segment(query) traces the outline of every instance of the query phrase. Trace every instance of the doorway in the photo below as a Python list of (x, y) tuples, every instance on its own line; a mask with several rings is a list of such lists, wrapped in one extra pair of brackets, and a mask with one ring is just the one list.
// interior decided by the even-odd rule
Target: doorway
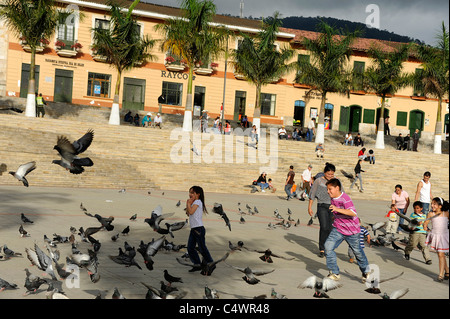
[(145, 98), (145, 94), (146, 80), (141, 79), (129, 78), (124, 78), (123, 96), (122, 103), (122, 109), (135, 110), (144, 110)]
[(324, 128), (330, 130), (332, 129), (333, 115), (333, 111), (334, 107), (333, 104), (327, 103), (325, 105), (325, 111), (324, 124)]
[(419, 129), (419, 136), (421, 136), (421, 132), (423, 131), (424, 125), (424, 121), (425, 115), (424, 117), (424, 112), (420, 110), (412, 110), (411, 112), (410, 110), (409, 125), (410, 134), (412, 137), (416, 129)]
[[(28, 93), (29, 78), (30, 72), (30, 64), (24, 63), (22, 63), (21, 79), (20, 86), (20, 97), (22, 98), (26, 98)], [(38, 93), (39, 89), (39, 75), (40, 67), (39, 65), (35, 65), (35, 91), (37, 91), (33, 93)]]
[(233, 120), (236, 121), (240, 121), (245, 114), (246, 108), (246, 92), (244, 91), (235, 91), (235, 98), (234, 115)]
[(59, 102), (71, 103), (72, 101), (73, 78), (73, 71), (67, 70), (56, 69), (55, 72), (54, 101)]
[(361, 123), (362, 113), (362, 107), (358, 105), (352, 105), (351, 107), (350, 105), (349, 116), (349, 131), (354, 132), (359, 132), (359, 124)]
[(199, 107), (200, 114), (202, 114), (201, 112), (204, 110), (205, 106), (205, 100), (206, 92), (206, 88), (201, 86), (197, 86), (195, 87), (194, 98), (194, 107)]
[(294, 121), (294, 125), (300, 127), (300, 128), (304, 127), (305, 123), (304, 124), (305, 114), (305, 106), (306, 106), (305, 102), (301, 100), (296, 100), (294, 106), (294, 117), (293, 115)]
[[(377, 107), (376, 114), (376, 121), (375, 126), (376, 124), (376, 129), (378, 132), (379, 119), (380, 121), (381, 113), (381, 107), (379, 107), (378, 109)], [(385, 117), (389, 116), (389, 108), (388, 110), (385, 106), (384, 111), (384, 113), (383, 118), (387, 118)]]

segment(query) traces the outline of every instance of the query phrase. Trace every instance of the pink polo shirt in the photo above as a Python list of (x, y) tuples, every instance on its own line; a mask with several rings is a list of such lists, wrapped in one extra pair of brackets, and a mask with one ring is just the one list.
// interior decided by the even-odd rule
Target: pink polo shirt
[[(355, 233), (360, 233), (361, 229), (360, 228), (359, 221), (357, 216), (350, 216), (346, 215), (333, 211), (335, 219), (334, 218), (333, 226), (342, 234), (347, 236), (357, 234)], [(331, 204), (339, 208), (344, 209), (348, 209), (352, 211), (356, 214), (356, 210), (352, 201), (348, 194), (342, 192), (339, 197), (331, 199)]]
[(395, 191), (392, 195), (392, 200), (396, 202), (395, 203), (398, 209), (404, 209), (407, 203), (407, 200), (409, 197), (408, 193), (406, 191), (402, 190), (400, 195), (398, 195)]

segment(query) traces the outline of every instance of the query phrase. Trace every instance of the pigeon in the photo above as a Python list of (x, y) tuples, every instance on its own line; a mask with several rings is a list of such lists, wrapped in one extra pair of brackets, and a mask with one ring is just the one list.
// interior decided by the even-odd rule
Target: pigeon
[(47, 280), (31, 274), (27, 268), (25, 268), (26, 275), (24, 287), (25, 287), (27, 291), (26, 291), (25, 295), (27, 295), (30, 293), (35, 293), (40, 286), (44, 284), (48, 284)]
[(142, 282), (140, 283), (145, 286), (148, 290), (145, 298), (148, 299), (180, 299), (184, 297), (187, 293), (185, 292), (173, 293), (173, 291), (178, 291), (173, 289), (171, 293), (167, 293), (166, 291), (162, 289), (158, 289), (150, 285), (149, 285)]
[(251, 185), (249, 186), (253, 189), (251, 189), (251, 193), (255, 193), (260, 191), (258, 189), (255, 185)]
[(121, 233), (123, 234), (121, 235), (128, 235), (130, 231), (130, 227), (128, 226), (124, 228)]
[(312, 276), (307, 278), (304, 282), (299, 285), (298, 288), (304, 289), (305, 288), (310, 288), (315, 290), (313, 297), (318, 298), (329, 298), (329, 296), (325, 293), (329, 291), (329, 290), (333, 290), (342, 287), (342, 284), (338, 283), (332, 279), (325, 277), (321, 282), (316, 276)]
[(119, 193), (125, 193), (126, 191), (126, 189), (124, 188), (120, 190), (119, 189)]
[(73, 174), (80, 174), (84, 172), (84, 167), (93, 166), (94, 164), (92, 160), (88, 157), (83, 158), (79, 158), (78, 155), (84, 152), (91, 145), (94, 135), (94, 131), (91, 129), (80, 138), (72, 143), (64, 136), (58, 136), (57, 143), (54, 147), (55, 151), (56, 149), (62, 158), (59, 160), (53, 160), (52, 163), (59, 165), (69, 171)]
[(382, 233), (386, 234), (386, 232), (385, 228), (387, 224), (387, 222), (378, 222), (374, 224), (367, 223), (371, 228), (374, 233), (375, 236), (376, 234), (376, 232), (377, 230), (382, 232)]
[(94, 234), (103, 229), (104, 226), (101, 226), (97, 227), (89, 227), (85, 230), (84, 231), (84, 236), (86, 239), (90, 236)]
[(273, 261), (271, 257), (274, 257), (283, 259), (288, 260), (292, 260), (296, 258), (289, 258), (278, 255), (273, 253), (270, 249), (262, 250), (255, 250), (244, 247), (247, 250), (259, 253), (263, 253), (265, 255), (263, 255), (258, 258), (265, 262), (272, 263), (273, 263)]
[(214, 289), (209, 288), (206, 284), (204, 289), (205, 291), (205, 297), (204, 295), (203, 299), (219, 299), (219, 296), (216, 290)]
[(254, 285), (260, 282), (260, 280), (255, 276), (259, 276), (271, 273), (276, 270), (274, 269), (266, 271), (258, 270), (253, 270), (249, 267), (244, 268), (238, 267), (228, 264), (226, 264), (233, 268), (245, 274), (242, 278), (243, 280), (249, 284)]
[(136, 254), (136, 251), (134, 247), (133, 248), (125, 253), (125, 251), (124, 253), (120, 247), (119, 250), (119, 255), (115, 256), (109, 256), (110, 259), (119, 264), (125, 265), (126, 267), (135, 266), (139, 269), (142, 270), (141, 266), (136, 262), (134, 258)]
[(70, 276), (75, 279), (76, 277), (76, 275), (71, 272), (69, 272), (64, 269), (63, 268), (63, 264), (58, 264), (60, 263), (55, 262), (55, 267), (58, 274), (61, 279), (66, 279)]
[[(174, 238), (173, 231), (176, 231), (181, 229), (186, 225), (188, 224), (188, 219), (185, 220), (185, 221), (173, 223), (174, 224), (165, 223), (167, 230), (167, 232), (172, 236), (170, 237)], [(161, 233), (159, 230), (158, 233)]]
[(33, 161), (20, 165), (17, 170), (18, 171), (10, 171), (9, 174), (10, 174), (16, 178), (17, 180), (22, 182), (25, 187), (29, 187), (29, 185), (28, 181), (25, 176), (27, 175), (36, 168), (36, 163), (37, 162)]
[(20, 225), (19, 230), (19, 234), (20, 232), (21, 237), (30, 237), (30, 235), (23, 227), (23, 225)]
[(112, 241), (116, 241), (119, 237), (119, 233), (117, 233), (117, 234), (112, 236), (111, 239)]
[(88, 241), (93, 245), (94, 252), (98, 252), (101, 246), (101, 245), (100, 241), (99, 241), (91, 236), (89, 236), (91, 235), (87, 236)]
[[(111, 231), (114, 229), (114, 226), (110, 224), (114, 221), (114, 217), (112, 216), (110, 216), (106, 218), (98, 214), (95, 214), (93, 215), (87, 212), (87, 211), (81, 203), (80, 208), (84, 211), (85, 215), (96, 218), (100, 223), (106, 230)], [(82, 205), (82, 209), (81, 207)]]
[(169, 287), (170, 286), (175, 282), (183, 283), (182, 278), (178, 277), (175, 277), (169, 274), (167, 270), (166, 269), (162, 272), (164, 272), (164, 279), (169, 283)]
[(216, 267), (218, 263), (226, 260), (230, 254), (230, 252), (227, 252), (223, 257), (214, 261), (210, 263), (205, 262), (207, 261), (202, 260), (200, 267), (196, 266), (193, 264), (189, 262), (187, 262), (179, 258), (175, 258), (179, 263), (183, 265), (192, 267), (191, 272), (201, 270), (201, 274), (203, 275), (210, 276)]
[(254, 212), (257, 214), (259, 214), (259, 212), (256, 206), (254, 206)]
[(0, 164), (0, 176), (4, 174), (3, 173), (7, 171), (7, 165), (5, 163), (1, 163), (3, 164)]
[(227, 227), (228, 225), (228, 227), (231, 232), (231, 226), (230, 221), (226, 214), (223, 210), (222, 204), (216, 203), (214, 203), (213, 212), (221, 216), (222, 220), (223, 218)]
[(239, 251), (243, 250), (240, 248), (243, 246), (236, 246), (231, 243), (231, 241), (229, 241), (229, 245), (228, 246), (230, 249), (230, 251), (234, 251), (239, 250)]
[(1, 278), (0, 279), (0, 292), (5, 290), (8, 289), (16, 289), (19, 287), (16, 284), (10, 283), (5, 280)]
[(393, 291), (389, 296), (386, 292), (382, 294), (380, 294), (380, 297), (383, 299), (399, 299), (404, 296), (409, 292), (409, 289), (407, 288), (402, 289)]
[(160, 223), (165, 219), (173, 215), (175, 213), (163, 214), (162, 213), (162, 209), (161, 205), (159, 205), (152, 211), (151, 216), (151, 218), (147, 218), (144, 220), (152, 229), (160, 234), (164, 235), (169, 233), (169, 229), (168, 228), (164, 229), (160, 227)]
[(3, 252), (6, 258), (8, 259), (12, 257), (19, 257), (23, 255), (20, 253), (15, 252), (12, 250), (8, 248), (6, 244), (4, 244), (3, 248)]
[(311, 217), (307, 224), (307, 226), (309, 226), (313, 224), (313, 217)]
[(28, 223), (33, 224), (34, 222), (25, 216), (24, 213), (21, 213), (21, 219), (24, 224)]
[(54, 288), (52, 284), (50, 283), (47, 290), (46, 295), (46, 299), (70, 299), (66, 295), (57, 288)]
[(190, 141), (192, 145), (191, 151), (198, 156), (200, 156), (199, 152), (196, 147), (193, 143), (191, 139), (190, 140)]
[(179, 200), (176, 205), (176, 207), (179, 207), (181, 205), (181, 201)]
[(401, 250), (405, 251), (406, 250), (402, 248), (397, 245), (396, 245), (394, 241), (392, 241), (392, 246), (396, 251)]
[(273, 287), (271, 290), (271, 297), (274, 299), (287, 299), (286, 295), (278, 293), (278, 291), (277, 293)]
[(246, 221), (242, 215), (240, 218), (240, 219), (239, 223), (242, 224), (244, 224)]
[(35, 242), (34, 249), (35, 253), (36, 253), (39, 264), (36, 266), (40, 269), (44, 271), (49, 275), (51, 276), (52, 280), (57, 280), (57, 279), (54, 272), (53, 265), (51, 257), (50, 257), (43, 252)]
[(349, 173), (348, 173), (345, 171), (341, 169), (342, 170), (340, 170), (343, 175), (351, 181), (349, 182), (353, 182), (354, 178), (355, 178), (353, 174)]
[[(399, 274), (389, 278), (385, 279), (381, 279), (376, 277), (378, 276), (373, 276), (374, 270), (370, 270), (368, 277), (365, 280), (366, 285), (370, 285), (370, 287), (364, 290), (367, 292), (373, 294), (379, 294), (381, 293), (379, 284), (388, 281), (398, 278), (404, 274), (403, 270), (400, 274)], [(351, 277), (359, 281), (360, 277), (351, 274), (346, 270), (344, 271)]]
[(87, 271), (90, 278), (91, 282), (95, 283), (99, 281), (100, 279), (100, 275), (98, 271), (98, 264), (99, 264), (97, 256), (95, 251), (88, 249), (88, 254), (90, 258), (88, 263), (85, 267)]
[(135, 214), (131, 216), (129, 220), (135, 221), (137, 217), (137, 214)]
[(120, 292), (117, 287), (114, 287), (114, 291), (112, 297), (112, 299), (126, 299)]

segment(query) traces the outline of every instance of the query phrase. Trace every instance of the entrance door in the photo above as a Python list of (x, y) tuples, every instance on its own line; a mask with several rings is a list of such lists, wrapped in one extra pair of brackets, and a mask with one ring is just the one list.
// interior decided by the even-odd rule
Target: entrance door
[[(28, 93), (28, 89), (30, 70), (30, 64), (22, 63), (21, 79), (20, 86), (20, 97), (22, 98), (26, 98)], [(35, 65), (35, 91), (38, 92), (39, 86), (39, 75), (40, 67), (39, 65)]]
[(205, 106), (205, 102), (206, 88), (201, 86), (197, 86), (195, 87), (194, 100), (194, 107), (199, 107), (200, 113), (204, 110)]
[(305, 111), (305, 102), (300, 100), (296, 100), (298, 101), (295, 101), (294, 110), (294, 121), (295, 121), (294, 125), (300, 127), (304, 127)]
[[(378, 109), (377, 107), (376, 114), (376, 122), (375, 124), (378, 132), (378, 127), (381, 114), (381, 107), (379, 107)], [(385, 106), (384, 113), (384, 114), (383, 118), (387, 118), (385, 117), (389, 116), (389, 108), (388, 110)]]
[(353, 105), (351, 106), (350, 107), (349, 127), (349, 131), (354, 132), (359, 132), (359, 123), (361, 122), (362, 116), (362, 107), (358, 105)]
[(122, 105), (122, 109), (135, 110), (144, 110), (145, 95), (145, 91), (146, 81), (142, 79), (128, 78), (125, 77), (124, 80), (123, 96)]
[(419, 110), (411, 110), (410, 113), (409, 125), (410, 135), (412, 136), (417, 128), (420, 132), (420, 136), (423, 130), (424, 126), (424, 112)]
[(233, 120), (236, 121), (240, 121), (245, 114), (246, 104), (246, 92), (244, 91), (236, 91), (235, 94), (235, 100), (234, 115)]
[(67, 70), (56, 69), (55, 72), (54, 101), (57, 102), (62, 102), (71, 103), (72, 101), (73, 78), (73, 71)]
[(339, 131), (344, 132), (348, 132), (349, 130), (349, 118), (350, 108), (345, 106), (341, 106), (339, 124)]
[(325, 106), (325, 115), (324, 119), (325, 129), (327, 129), (331, 130), (332, 129), (333, 115), (333, 111), (334, 105), (329, 103), (326, 103)]

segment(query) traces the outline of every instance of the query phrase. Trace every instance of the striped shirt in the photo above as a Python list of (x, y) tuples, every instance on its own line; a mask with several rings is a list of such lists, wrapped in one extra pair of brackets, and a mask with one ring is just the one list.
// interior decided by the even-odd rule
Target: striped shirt
[(423, 222), (426, 220), (427, 214), (417, 214), (414, 212), (410, 214), (411, 219), (416, 219), (420, 222), (422, 223), (421, 225), (416, 227), (418, 230), (413, 233), (418, 233), (425, 234), (427, 233), (424, 229), (423, 227)]
[[(348, 236), (360, 233), (360, 228), (359, 221), (357, 215), (351, 216), (346, 215), (333, 211), (335, 219), (334, 220), (333, 225), (339, 232), (345, 236)], [(348, 194), (342, 192), (340, 196), (336, 198), (331, 198), (331, 204), (341, 209), (348, 209), (352, 211), (356, 214), (356, 209), (351, 199)]]
[(365, 227), (361, 226), (360, 227), (360, 246), (361, 248), (365, 248), (365, 238), (371, 234), (369, 232)]

